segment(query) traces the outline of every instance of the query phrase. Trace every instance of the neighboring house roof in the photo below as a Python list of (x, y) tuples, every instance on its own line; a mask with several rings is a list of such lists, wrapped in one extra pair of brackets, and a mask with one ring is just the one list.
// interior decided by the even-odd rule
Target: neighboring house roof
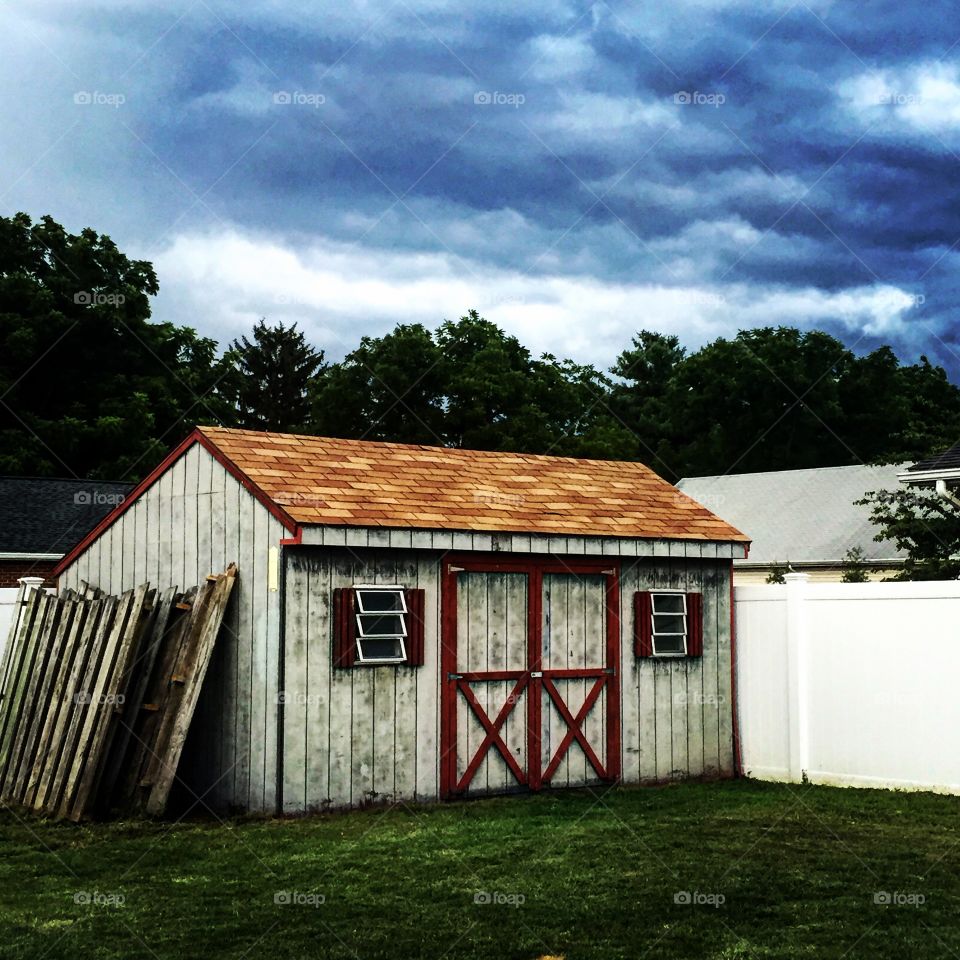
[(718, 541), (747, 541), (745, 535), (678, 491), (643, 464), (303, 436), (200, 426), (198, 433), (298, 524), (435, 529)]
[(85, 533), (117, 505), (131, 488), (132, 484), (100, 481), (44, 478), (0, 477), (0, 554), (16, 557), (60, 557), (78, 542)]
[(906, 464), (883, 466), (849, 466), (681, 479), (677, 486), (752, 537), (749, 564), (842, 562), (848, 550), (859, 546), (868, 561), (900, 560), (906, 556), (892, 541), (875, 542), (877, 527), (870, 522), (869, 507), (853, 505), (869, 491), (898, 488), (897, 477)]
[(954, 446), (934, 457), (916, 462), (903, 471), (900, 476), (901, 481), (908, 484), (926, 479), (931, 480), (937, 478), (949, 479), (960, 478), (960, 441)]

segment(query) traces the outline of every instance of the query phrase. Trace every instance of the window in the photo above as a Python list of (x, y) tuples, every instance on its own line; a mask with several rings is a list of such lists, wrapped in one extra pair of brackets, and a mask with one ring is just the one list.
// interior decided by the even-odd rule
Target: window
[(685, 656), (687, 652), (687, 610), (686, 595), (682, 593), (655, 593), (651, 594), (652, 608), (652, 644), (654, 656)]
[(354, 591), (355, 596), (356, 640), (356, 660), (361, 663), (403, 663), (407, 658), (405, 641), (408, 635), (407, 622), (407, 608), (403, 586), (355, 586)]
[(634, 597), (635, 630), (634, 647), (636, 656), (643, 658), (686, 658), (701, 657), (703, 653), (704, 615), (702, 594), (698, 592), (668, 591), (638, 591)]

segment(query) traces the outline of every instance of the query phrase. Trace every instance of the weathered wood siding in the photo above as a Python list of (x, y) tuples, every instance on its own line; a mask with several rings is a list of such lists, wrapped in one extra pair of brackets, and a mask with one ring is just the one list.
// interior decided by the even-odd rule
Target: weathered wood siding
[[(285, 549), (285, 618), (282, 793), (284, 811), (292, 813), (392, 800), (433, 800), (439, 796), (440, 669), (439, 648), (441, 550), (297, 547)], [(624, 561), (621, 570), (621, 665), (622, 770), (625, 783), (733, 774), (733, 743), (730, 656), (730, 559), (716, 559), (714, 545), (704, 544), (705, 557), (649, 558)], [(360, 583), (394, 583), (426, 589), (425, 665), (416, 668), (387, 666), (334, 669), (331, 665), (332, 624), (330, 607), (333, 589)], [(484, 669), (513, 668), (522, 664), (526, 638), (525, 578), (519, 574), (460, 574), (458, 623), (468, 662)], [(636, 659), (633, 652), (633, 592), (661, 587), (701, 590), (704, 595), (704, 653), (702, 658), (658, 661)], [(585, 658), (594, 658), (583, 623), (604, 621), (599, 578), (586, 577), (572, 587), (569, 577), (548, 578), (550, 639), (563, 635), (565, 665), (578, 666), (578, 637)], [(478, 792), (509, 788), (513, 779), (498, 759), (484, 762), (475, 782)], [(471, 743), (482, 739), (482, 728), (461, 708), (458, 730), (458, 756), (472, 755)], [(578, 747), (554, 782), (578, 783), (592, 778)], [(504, 739), (514, 749), (525, 750), (523, 704), (505, 725)], [(502, 703), (509, 691), (507, 683), (489, 683), (488, 700)], [(591, 724), (603, 724), (603, 710), (597, 710), (586, 725), (596, 740)]]
[[(439, 578), (440, 554), (415, 551), (366, 551), (290, 548), (285, 551), (285, 647), (284, 651), (282, 803), (284, 812), (310, 811), (394, 800), (432, 800), (438, 796), (439, 666), (438, 656)], [(332, 590), (359, 583), (397, 584), (425, 589), (425, 661), (422, 667), (380, 666), (343, 669), (332, 668)]]
[(197, 803), (197, 810), (243, 810), (273, 813), (276, 805), (277, 703), (279, 656), (279, 592), (270, 590), (267, 578), (268, 551), (286, 534), (282, 525), (205, 450), (194, 444), (159, 479), (60, 576), (60, 587), (75, 587), (81, 579), (114, 594), (148, 581), (161, 589), (171, 586), (189, 587), (202, 581), (207, 574), (224, 570), (231, 561), (238, 562), (239, 576), (199, 704), (180, 770), (187, 785), (186, 800)]

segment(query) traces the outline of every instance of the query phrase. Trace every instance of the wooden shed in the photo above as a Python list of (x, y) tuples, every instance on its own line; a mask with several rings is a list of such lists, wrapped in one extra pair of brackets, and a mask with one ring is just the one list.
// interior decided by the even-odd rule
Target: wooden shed
[(633, 783), (734, 774), (735, 744), (732, 686), (731, 564), (748, 549), (745, 536), (639, 464), (321, 438), (202, 427), (188, 437), (58, 565), (60, 588), (86, 581), (114, 594), (148, 580), (157, 587), (190, 584), (236, 560), (240, 576), (181, 765), (183, 780), (197, 803), (215, 810), (292, 813), (398, 800), (415, 801), (620, 781)]

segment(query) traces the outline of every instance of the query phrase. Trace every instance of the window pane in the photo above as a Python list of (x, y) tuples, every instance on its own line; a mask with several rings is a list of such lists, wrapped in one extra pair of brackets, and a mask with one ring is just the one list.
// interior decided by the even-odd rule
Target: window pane
[(660, 594), (654, 593), (652, 597), (653, 603), (653, 611), (656, 613), (685, 613), (685, 594)]
[(680, 634), (685, 633), (685, 616), (681, 615), (667, 614), (655, 614), (653, 618), (654, 622), (654, 634)]
[(358, 609), (362, 612), (371, 612), (392, 611), (405, 612), (402, 589), (380, 590), (357, 589)]
[(400, 660), (405, 659), (402, 641), (398, 638), (368, 639), (357, 639), (360, 662), (375, 660)]
[(403, 614), (383, 613), (376, 614), (357, 614), (360, 637), (381, 636), (393, 637), (406, 636)]
[(685, 638), (682, 636), (671, 636), (654, 636), (654, 654), (685, 654)]

